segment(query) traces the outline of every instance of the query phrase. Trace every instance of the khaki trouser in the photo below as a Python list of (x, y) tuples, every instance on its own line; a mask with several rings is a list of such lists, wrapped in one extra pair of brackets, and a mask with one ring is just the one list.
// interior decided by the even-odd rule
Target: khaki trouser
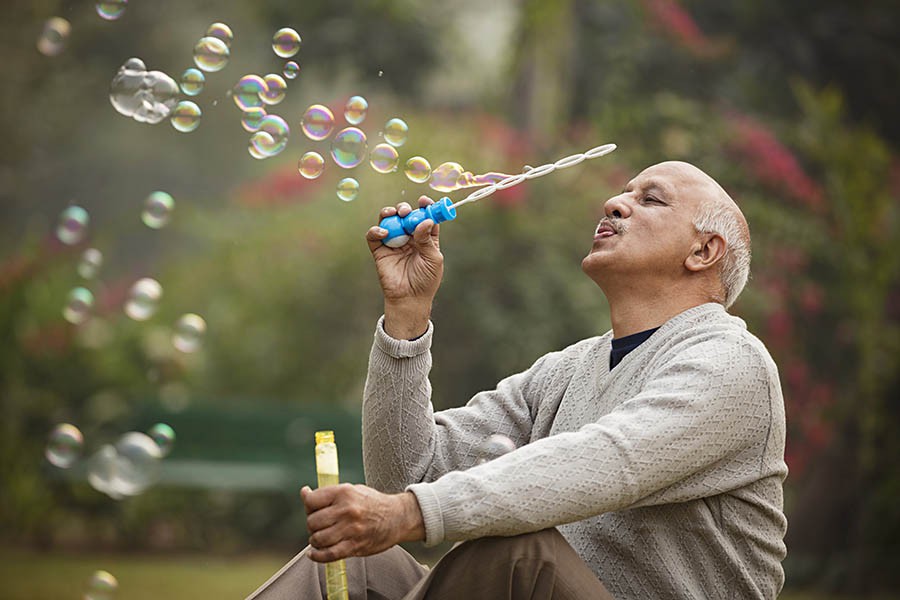
[[(486, 599), (581, 600), (588, 599), (613, 600), (601, 582), (556, 529), (546, 529), (538, 532), (511, 537), (487, 537), (458, 544), (430, 570), (417, 563), (407, 552), (397, 546), (371, 557), (345, 559), (350, 600), (473, 600)], [(309, 559), (304, 549), (246, 600), (326, 600), (324, 566)]]

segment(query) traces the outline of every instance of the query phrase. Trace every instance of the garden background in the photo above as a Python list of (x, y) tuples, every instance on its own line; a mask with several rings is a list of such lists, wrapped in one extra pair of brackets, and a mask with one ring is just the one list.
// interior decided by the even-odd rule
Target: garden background
[[(655, 0), (476, 0), (132, 1), (118, 21), (101, 20), (87, 1), (15, 0), (5, 3), (0, 30), (3, 64), (0, 165), (0, 579), (9, 598), (78, 597), (93, 570), (106, 569), (119, 578), (118, 598), (244, 597), (305, 543), (305, 529), (298, 488), (313, 481), (312, 434), (316, 429), (336, 429), (345, 480), (362, 482), (358, 410), (373, 327), (382, 307), (364, 235), (382, 206), (433, 192), (397, 173), (378, 174), (364, 163), (349, 174), (331, 163), (315, 181), (300, 177), (296, 161), (305, 150), (328, 151), (328, 144), (304, 138), (298, 122), (308, 104), (325, 103), (339, 116), (348, 97), (362, 94), (371, 108), (362, 126), (372, 147), (385, 120), (400, 116), (410, 125), (401, 160), (420, 154), (432, 162), (457, 161), (472, 172), (515, 172), (608, 142), (619, 144), (613, 154), (501, 192), (462, 210), (441, 232), (447, 270), (435, 310), (435, 405), (456, 406), (539, 356), (610, 327), (601, 292), (579, 271), (605, 200), (643, 167), (668, 158), (691, 161), (716, 177), (744, 209), (754, 235), (753, 277), (734, 310), (768, 346), (780, 368), (788, 417), (786, 508), (789, 520), (786, 597), (895, 597), (900, 586), (900, 382), (899, 122), (896, 109), (900, 62), (900, 10), (895, 2)], [(235, 35), (229, 66), (207, 76), (201, 125), (192, 134), (136, 122), (116, 113), (108, 101), (109, 83), (119, 66), (133, 55), (176, 78), (190, 65), (193, 45), (216, 20), (230, 25)], [(85, 435), (85, 457), (125, 433), (165, 421), (178, 435), (158, 485), (135, 497), (114, 501), (86, 484), (83, 464), (61, 471), (43, 459), (48, 433), (60, 422), (76, 424)], [(283, 26), (301, 33), (300, 74), (276, 108), (293, 129), (287, 149), (275, 158), (254, 161), (228, 90), (243, 74), (279, 72), (283, 62), (271, 50), (271, 35)], [(121, 310), (130, 286), (140, 277), (155, 277), (165, 290), (158, 312), (146, 322), (131, 321)], [(185, 355), (168, 342), (177, 316), (200, 313), (209, 325), (201, 351)], [(90, 212), (89, 234), (82, 243), (65, 246), (54, 236), (58, 214), (72, 202)], [(170, 225), (153, 231), (139, 220), (145, 196), (154, 190), (167, 190), (177, 201)], [(73, 28), (63, 53), (49, 58), (34, 47), (46, 19), (68, 18)], [(90, 319), (76, 327), (61, 316), (68, 291), (82, 284), (97, 298)], [(98, 276), (85, 282), (75, 268), (87, 247), (100, 249), (106, 258)], [(351, 203), (336, 199), (335, 184), (347, 174), (359, 178), (361, 194)]]

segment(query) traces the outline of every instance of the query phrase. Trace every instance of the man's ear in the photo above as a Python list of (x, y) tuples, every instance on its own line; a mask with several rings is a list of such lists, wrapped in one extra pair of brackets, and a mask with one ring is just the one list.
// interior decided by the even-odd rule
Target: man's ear
[(726, 252), (726, 243), (724, 239), (720, 234), (714, 233), (702, 233), (692, 247), (691, 253), (685, 260), (685, 266), (689, 271), (698, 272), (714, 266), (723, 258)]

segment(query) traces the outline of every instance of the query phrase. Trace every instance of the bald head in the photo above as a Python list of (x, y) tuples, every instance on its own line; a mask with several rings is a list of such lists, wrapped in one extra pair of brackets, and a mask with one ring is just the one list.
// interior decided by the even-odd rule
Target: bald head
[(726, 251), (719, 268), (719, 277), (722, 287), (722, 295), (718, 300), (727, 307), (732, 305), (743, 289), (749, 276), (749, 269), (751, 257), (749, 227), (743, 214), (735, 202), (719, 184), (705, 172), (690, 163), (679, 161), (667, 161), (647, 168), (643, 173), (657, 175), (673, 185), (680, 197), (693, 204), (694, 215), (693, 222), (698, 234), (719, 234), (726, 242)]

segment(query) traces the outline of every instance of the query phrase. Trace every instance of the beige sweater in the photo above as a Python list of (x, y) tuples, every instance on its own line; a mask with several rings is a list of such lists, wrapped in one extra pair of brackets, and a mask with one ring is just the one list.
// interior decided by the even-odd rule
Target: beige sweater
[[(502, 380), (495, 390), (476, 394), (465, 407), (433, 412), (430, 381), (432, 328), (415, 342), (389, 338), (379, 321), (371, 354), (363, 408), (364, 461), (368, 485), (390, 493), (410, 489), (417, 496), (425, 521), (427, 545), (494, 535), (508, 536), (556, 526), (616, 598), (774, 598), (783, 586), (784, 530), (782, 484), (788, 470), (783, 460), (785, 431), (783, 401), (776, 367), (763, 344), (719, 304), (704, 304), (672, 318), (613, 369), (609, 369), (611, 331), (540, 358), (529, 370)], [(494, 432), (510, 437), (518, 449), (477, 467), (480, 444)]]

